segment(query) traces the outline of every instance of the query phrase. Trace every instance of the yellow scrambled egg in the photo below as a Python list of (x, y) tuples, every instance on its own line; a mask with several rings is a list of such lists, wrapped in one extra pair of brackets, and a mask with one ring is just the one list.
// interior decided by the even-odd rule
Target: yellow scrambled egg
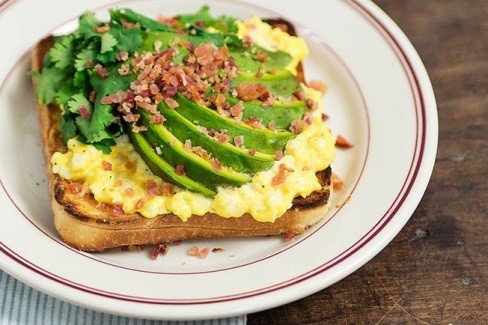
[[(66, 153), (57, 152), (51, 157), (52, 171), (63, 178), (71, 180), (83, 180), (98, 202), (121, 205), (124, 212), (129, 213), (138, 212), (149, 218), (166, 213), (173, 213), (185, 221), (192, 215), (202, 215), (208, 212), (216, 213), (223, 217), (238, 217), (248, 212), (254, 219), (264, 222), (273, 222), (287, 211), (292, 205), (293, 198), (297, 196), (305, 197), (322, 188), (314, 172), (327, 168), (334, 159), (335, 139), (330, 130), (321, 120), (321, 107), (312, 114), (312, 124), (294, 139), (288, 142), (282, 159), (278, 161), (268, 170), (257, 173), (253, 176), (252, 181), (240, 187), (228, 188), (220, 188), (213, 199), (187, 190), (177, 189), (176, 194), (169, 196), (149, 196), (145, 184), (151, 180), (162, 186), (163, 181), (152, 173), (129, 142), (126, 136), (119, 137), (110, 154), (105, 154), (91, 146), (83, 144), (76, 139), (69, 140)], [(272, 50), (281, 49), (290, 53), (294, 59), (293, 71), (297, 63), (305, 57), (308, 52), (307, 46), (300, 38), (292, 37), (278, 29), (273, 29), (258, 18), (254, 17), (240, 24), (240, 36), (250, 32), (255, 42)], [(284, 164), (291, 169), (283, 183), (275, 186), (271, 185), (271, 181), (277, 173), (280, 164)], [(317, 91), (307, 88), (307, 96), (316, 99), (321, 106), (321, 94)], [(253, 26), (249, 32), (249, 23)], [(107, 162), (112, 168), (107, 168)]]

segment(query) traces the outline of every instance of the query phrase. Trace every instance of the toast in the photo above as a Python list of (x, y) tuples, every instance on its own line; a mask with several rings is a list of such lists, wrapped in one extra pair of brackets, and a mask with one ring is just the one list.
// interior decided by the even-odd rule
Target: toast
[[(37, 102), (41, 135), (44, 146), (43, 150), (45, 161), (46, 171), (49, 181), (52, 208), (55, 227), (64, 241), (71, 246), (84, 251), (101, 251), (115, 247), (133, 245), (146, 245), (197, 238), (263, 236), (286, 234), (298, 234), (323, 219), (328, 208), (329, 197), (332, 192), (330, 167), (316, 173), (323, 188), (305, 198), (299, 197), (294, 199), (292, 208), (274, 222), (257, 222), (248, 213), (238, 218), (224, 218), (212, 213), (208, 213), (202, 216), (193, 216), (185, 223), (178, 217), (172, 214), (161, 215), (154, 218), (146, 218), (139, 214), (114, 214), (113, 210), (105, 211), (98, 208), (98, 204), (91, 194), (74, 194), (73, 187), (81, 187), (82, 183), (65, 180), (52, 173), (50, 159), (54, 152), (66, 150), (59, 132), (58, 117), (61, 110), (53, 105), (42, 105)], [(53, 43), (53, 38), (49, 37), (37, 43), (32, 52), (32, 71), (41, 71), (44, 57)], [(273, 26), (281, 28), (293, 36), (295, 32), (292, 24), (282, 19), (269, 19), (265, 21)], [(297, 74), (300, 81), (304, 81), (303, 69), (300, 63)], [(34, 89), (38, 86), (34, 78)]]

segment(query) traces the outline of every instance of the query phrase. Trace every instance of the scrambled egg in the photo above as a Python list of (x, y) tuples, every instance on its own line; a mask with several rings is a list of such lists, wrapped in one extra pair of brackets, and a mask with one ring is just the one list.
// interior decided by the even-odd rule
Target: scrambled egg
[(247, 35), (258, 45), (270, 51), (282, 50), (288, 53), (292, 56), (292, 60), (286, 68), (294, 74), (296, 74), (296, 68), (299, 62), (303, 60), (309, 53), (308, 47), (303, 39), (299, 37), (291, 36), (279, 28), (273, 28), (269, 24), (265, 23), (257, 16), (253, 16), (245, 21), (237, 21), (238, 28), (238, 36), (242, 38)]
[[(307, 97), (311, 97), (319, 102), (319, 109), (312, 114), (312, 124), (295, 138), (287, 143), (283, 158), (278, 161), (268, 170), (257, 173), (253, 176), (252, 181), (240, 187), (228, 188), (220, 188), (213, 199), (184, 189), (177, 189), (175, 195), (165, 196), (149, 196), (146, 187), (147, 181), (153, 181), (161, 187), (164, 182), (158, 177), (153, 175), (142, 159), (129, 142), (127, 136), (119, 137), (110, 154), (105, 154), (90, 145), (86, 145), (75, 139), (69, 139), (66, 153), (57, 152), (51, 157), (52, 171), (64, 179), (85, 181), (97, 201), (112, 204), (119, 204), (126, 213), (140, 212), (143, 216), (151, 218), (160, 214), (173, 213), (185, 221), (192, 215), (202, 215), (208, 212), (216, 213), (223, 217), (238, 217), (248, 212), (254, 219), (264, 222), (273, 222), (284, 214), (292, 205), (293, 198), (297, 196), (305, 197), (322, 188), (314, 172), (327, 168), (334, 159), (335, 147), (335, 138), (328, 127), (321, 120), (321, 93), (306, 87)], [(296, 66), (308, 53), (308, 48), (302, 39), (290, 36), (279, 29), (273, 29), (258, 18), (254, 17), (240, 24), (239, 35), (250, 34), (256, 43), (272, 50), (281, 49), (290, 53), (294, 59), (290, 69), (294, 70)], [(284, 182), (275, 186), (271, 185), (272, 179), (277, 173), (280, 164), (284, 164), (290, 169)]]

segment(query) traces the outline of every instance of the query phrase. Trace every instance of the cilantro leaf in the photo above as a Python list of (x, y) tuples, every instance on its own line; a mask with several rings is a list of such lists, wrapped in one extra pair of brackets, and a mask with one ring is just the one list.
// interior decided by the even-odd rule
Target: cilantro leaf
[(54, 98), (56, 102), (60, 105), (64, 105), (69, 101), (70, 101), (72, 96), (77, 92), (77, 90), (71, 83), (67, 82), (66, 81), (56, 93)]
[(145, 30), (160, 31), (174, 31), (172, 28), (157, 21), (137, 13), (130, 9), (127, 8), (123, 9), (110, 9), (110, 15), (112, 19), (120, 23), (122, 19), (132, 23), (139, 23), (141, 27)]
[(208, 5), (203, 5), (196, 13), (190, 14), (183, 14), (177, 16), (177, 20), (184, 25), (186, 24), (195, 25), (196, 21), (202, 22), (205, 28), (211, 27), (218, 31), (222, 33), (229, 34), (233, 34), (237, 33), (238, 27), (236, 24), (236, 19), (231, 17), (225, 16), (221, 16), (214, 18), (210, 13), (210, 9)]
[(101, 25), (101, 22), (96, 19), (93, 12), (85, 12), (79, 19), (79, 27), (76, 33), (77, 35), (82, 37), (86, 39), (88, 39), (95, 36), (100, 36), (99, 34), (95, 33), (94, 29), (100, 25)]
[(64, 84), (66, 77), (65, 72), (62, 71), (53, 66), (54, 67), (45, 67), (42, 72), (37, 75), (38, 85), (37, 93), (38, 99), (41, 104), (48, 104), (52, 103), (57, 91)]
[(143, 42), (142, 33), (141, 29), (139, 28), (124, 29), (119, 25), (113, 24), (110, 31), (111, 35), (115, 38), (117, 42), (117, 47), (116, 45), (118, 51), (127, 51), (132, 53), (138, 50)]
[(107, 33), (102, 34), (101, 39), (101, 48), (100, 52), (103, 53), (107, 52), (115, 50), (114, 49), (115, 45), (117, 45), (117, 41), (115, 37), (110, 33), (107, 32)]
[(65, 142), (72, 138), (76, 136), (77, 132), (77, 130), (74, 121), (69, 114), (62, 114), (59, 118), (60, 127), (60, 131), (63, 138)]
[(80, 51), (77, 55), (75, 60), (75, 64), (74, 64), (77, 71), (81, 71), (87, 69), (86, 65), (91, 61), (93, 63), (95, 59), (96, 53), (92, 45)]
[(77, 93), (72, 96), (70, 101), (67, 102), (67, 106), (69, 111), (73, 113), (79, 114), (79, 109), (82, 107), (86, 107), (91, 114), (92, 109), (92, 105), (84, 95), (80, 93)]
[(50, 59), (54, 64), (56, 68), (63, 69), (68, 67), (73, 64), (74, 48), (74, 38), (71, 34), (66, 36), (62, 36), (57, 38), (53, 46), (49, 52)]

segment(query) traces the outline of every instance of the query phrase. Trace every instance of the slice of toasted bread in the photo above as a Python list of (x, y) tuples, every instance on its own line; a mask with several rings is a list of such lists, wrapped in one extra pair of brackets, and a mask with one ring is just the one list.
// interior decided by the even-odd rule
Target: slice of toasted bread
[[(99, 251), (120, 246), (150, 244), (155, 244), (192, 238), (230, 237), (278, 235), (285, 233), (301, 233), (308, 227), (323, 219), (326, 213), (331, 189), (331, 168), (316, 173), (323, 187), (305, 198), (299, 197), (295, 198), (293, 205), (284, 215), (273, 223), (256, 221), (248, 214), (238, 218), (224, 218), (210, 212), (202, 216), (192, 216), (186, 223), (173, 214), (160, 215), (154, 218), (146, 218), (139, 214), (114, 214), (112, 209), (101, 210), (91, 194), (74, 194), (72, 188), (82, 184), (63, 179), (52, 173), (50, 159), (54, 152), (65, 150), (58, 128), (59, 107), (42, 105), (37, 102), (41, 134), (44, 144), (44, 155), (47, 175), (49, 179), (54, 225), (64, 241), (73, 247), (86, 251)], [(41, 71), (44, 57), (54, 41), (51, 36), (37, 43), (32, 53), (32, 71)], [(291, 34), (295, 33), (293, 25), (281, 19), (273, 19), (266, 22), (284, 29)], [(301, 63), (298, 69), (299, 79), (304, 81)], [(38, 87), (35, 79), (34, 88)]]

